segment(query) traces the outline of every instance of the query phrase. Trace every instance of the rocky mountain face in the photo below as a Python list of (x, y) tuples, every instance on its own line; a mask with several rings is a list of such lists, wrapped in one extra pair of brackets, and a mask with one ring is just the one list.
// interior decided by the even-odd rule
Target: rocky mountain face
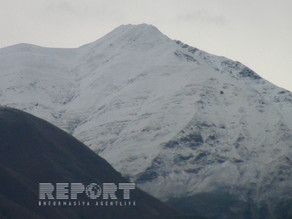
[[(245, 215), (244, 218), (277, 218), (279, 214), (283, 218), (291, 216), (292, 180), (292, 93), (272, 84), (241, 63), (222, 57), (212, 55), (178, 41), (171, 40), (152, 25), (122, 25), (95, 42), (73, 49), (54, 49), (22, 44), (0, 49), (0, 103), (9, 106), (24, 110), (49, 121), (76, 137), (109, 162), (125, 176), (135, 180), (141, 188), (158, 198), (174, 203), (189, 203), (182, 206), (187, 211), (196, 211), (208, 217), (225, 218), (218, 211), (218, 203), (224, 205), (231, 219), (234, 215)], [(204, 205), (197, 205), (199, 199), (208, 200), (209, 204), (218, 196), (223, 197), (213, 204), (215, 215), (210, 215), (204, 211)], [(230, 202), (238, 204), (233, 206)]]

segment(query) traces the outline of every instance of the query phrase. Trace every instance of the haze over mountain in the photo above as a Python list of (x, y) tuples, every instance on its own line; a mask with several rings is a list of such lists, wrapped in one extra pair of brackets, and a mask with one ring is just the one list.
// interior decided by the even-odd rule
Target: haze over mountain
[(189, 204), (195, 196), (220, 194), (225, 197), (230, 195), (237, 200), (238, 206), (231, 206), (226, 210), (231, 214), (248, 214), (251, 219), (259, 215), (269, 219), (278, 214), (279, 206), (283, 206), (287, 214), (292, 195), (292, 116), (292, 95), (289, 91), (276, 87), (242, 64), (223, 57), (212, 55), (178, 41), (171, 40), (152, 25), (122, 25), (95, 42), (73, 49), (46, 48), (25, 44), (21, 44), (0, 49), (0, 100), (2, 104), (24, 110), (49, 121), (76, 137), (109, 162), (124, 175), (138, 182), (140, 187), (158, 198), (176, 203), (186, 199)]
[(0, 108), (0, 218), (150, 218), (171, 218), (176, 217), (177, 213), (157, 200), (143, 192), (137, 189), (131, 191), (131, 199), (136, 201), (136, 206), (90, 207), (38, 207), (38, 183), (60, 183), (64, 182), (71, 183), (121, 183), (127, 181), (105, 161), (80, 142), (63, 131), (52, 125), (42, 120), (23, 112), (17, 110), (6, 108)]

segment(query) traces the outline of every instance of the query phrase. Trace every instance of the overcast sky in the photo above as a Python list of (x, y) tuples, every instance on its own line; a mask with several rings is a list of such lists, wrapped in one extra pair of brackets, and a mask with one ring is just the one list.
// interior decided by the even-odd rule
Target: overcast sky
[(280, 86), (292, 91), (292, 46), (291, 42), (292, 36), (292, 0), (286, 0), (0, 0), (0, 47), (24, 42), (51, 47), (76, 47), (95, 40), (121, 24), (128, 24), (149, 23), (154, 25), (171, 38), (180, 40), (193, 46), (214, 54), (222, 55), (246, 64), (265, 78)]

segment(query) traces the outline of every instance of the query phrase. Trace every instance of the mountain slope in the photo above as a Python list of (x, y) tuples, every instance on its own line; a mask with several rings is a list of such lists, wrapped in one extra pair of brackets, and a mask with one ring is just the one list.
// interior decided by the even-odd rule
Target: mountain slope
[(8, 108), (0, 108), (0, 211), (0, 218), (114, 218), (118, 217), (123, 218), (168, 218), (176, 215), (175, 212), (150, 196), (138, 190), (132, 191), (131, 195), (134, 200), (135, 198), (138, 206), (120, 207), (119, 206), (109, 207), (38, 207), (38, 183), (43, 182), (78, 182), (82, 183), (93, 182), (99, 183), (108, 182), (118, 183), (127, 181), (106, 162), (106, 161), (99, 157), (84, 145), (69, 135), (50, 124), (42, 120), (23, 112)]
[(166, 200), (189, 197), (195, 195), (224, 189), (228, 194), (239, 195), (241, 200), (245, 202), (266, 203), (272, 211), (277, 203), (291, 198), (292, 175), (291, 171), (292, 143), (292, 93), (270, 83), (242, 64), (223, 57), (218, 57), (169, 38), (150, 25), (122, 25), (97, 41), (75, 49), (54, 49), (42, 48), (30, 45), (19, 45), (0, 49), (0, 70), (1, 82), (0, 102), (27, 111), (46, 119), (72, 134), (108, 161), (123, 174), (138, 182), (141, 188), (161, 199)]

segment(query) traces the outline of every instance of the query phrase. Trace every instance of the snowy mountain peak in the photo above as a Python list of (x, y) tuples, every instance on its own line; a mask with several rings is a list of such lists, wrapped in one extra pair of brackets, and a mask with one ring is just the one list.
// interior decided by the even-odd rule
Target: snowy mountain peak
[(169, 41), (170, 39), (165, 35), (158, 30), (155, 26), (147, 24), (139, 24), (137, 25), (130, 24), (126, 25), (122, 25), (116, 28), (112, 31), (96, 41), (85, 46), (94, 47), (99, 45), (103, 42), (107, 42), (106, 43), (111, 45), (116, 44), (120, 44), (124, 46), (126, 45), (130, 46), (141, 45), (156, 45), (162, 42), (163, 41)]
[(66, 130), (105, 158), (122, 173), (137, 181), (142, 188), (159, 198), (167, 199), (217, 190), (223, 187), (229, 192), (236, 195), (240, 194), (245, 198), (256, 202), (276, 197), (287, 192), (287, 185), (292, 185), (292, 172), (290, 164), (292, 135), (292, 93), (280, 88), (263, 79), (252, 70), (238, 62), (222, 57), (215, 56), (178, 41), (171, 40), (152, 25), (123, 25), (96, 41), (76, 49), (56, 49), (42, 48), (23, 53), (16, 49), (14, 53), (7, 53), (4, 48), (0, 50), (0, 103), (26, 111), (45, 119)]
[(126, 37), (126, 36), (131, 37), (138, 36), (143, 38), (148, 37), (152, 38), (161, 37), (165, 37), (165, 35), (160, 32), (155, 26), (148, 24), (143, 23), (143, 24), (134, 25), (132, 24), (122, 25), (118, 27), (108, 34), (107, 35), (109, 36), (114, 35), (118, 35)]
[(159, 32), (161, 35), (161, 33), (158, 29), (158, 28), (151, 24), (143, 23), (139, 24), (131, 24), (121, 25), (116, 28), (117, 29), (125, 31), (130, 30), (141, 31), (141, 30), (154, 31)]

